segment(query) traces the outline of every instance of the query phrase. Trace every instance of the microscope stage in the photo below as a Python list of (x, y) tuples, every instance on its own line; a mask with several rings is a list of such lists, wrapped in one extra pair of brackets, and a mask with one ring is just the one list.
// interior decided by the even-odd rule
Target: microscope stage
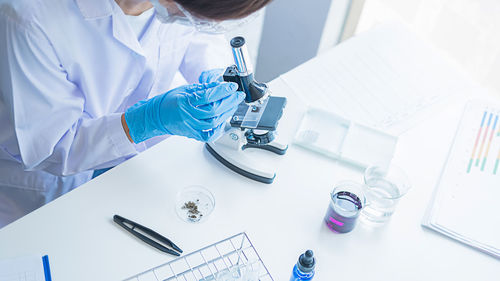
[[(253, 129), (272, 131), (276, 130), (277, 125), (279, 120), (282, 116), (284, 107), (286, 106), (286, 97), (280, 97), (270, 96), (268, 102), (260, 119), (256, 128), (250, 128)], [(241, 126), (243, 120), (248, 110), (248, 105), (243, 101), (239, 106), (233, 117), (230, 122), (231, 126), (233, 127), (246, 128)]]

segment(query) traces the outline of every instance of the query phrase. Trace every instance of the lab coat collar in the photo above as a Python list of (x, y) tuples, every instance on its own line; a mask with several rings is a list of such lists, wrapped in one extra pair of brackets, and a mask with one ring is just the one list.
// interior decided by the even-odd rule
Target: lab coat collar
[(75, 0), (77, 5), (85, 19), (94, 19), (101, 18), (109, 16), (113, 14), (113, 5), (112, 0), (104, 0), (106, 1), (98, 0)]
[(113, 35), (116, 39), (139, 55), (145, 57), (144, 51), (138, 40), (127, 21), (126, 22), (125, 16), (123, 12), (119, 13), (114, 12), (112, 17), (113, 17), (112, 23)]
[(144, 51), (134, 34), (125, 18), (125, 16), (122, 10), (114, 0), (75, 0), (84, 18), (90, 20), (103, 18), (111, 16), (112, 18), (112, 32), (114, 37), (124, 45), (141, 56), (145, 57)]

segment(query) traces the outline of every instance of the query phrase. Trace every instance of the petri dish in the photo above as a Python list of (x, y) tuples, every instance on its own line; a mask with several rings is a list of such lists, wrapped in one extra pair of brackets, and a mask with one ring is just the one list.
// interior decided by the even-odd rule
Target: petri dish
[(181, 220), (191, 223), (198, 223), (204, 221), (212, 212), (215, 207), (215, 198), (213, 194), (206, 188), (202, 186), (198, 185), (193, 185), (185, 187), (179, 191), (176, 197), (176, 212)]

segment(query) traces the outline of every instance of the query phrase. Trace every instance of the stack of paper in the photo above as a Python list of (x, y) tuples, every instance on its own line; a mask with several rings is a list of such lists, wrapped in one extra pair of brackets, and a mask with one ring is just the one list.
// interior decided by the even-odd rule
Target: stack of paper
[(427, 227), (500, 259), (500, 203), (500, 153), (500, 106), (493, 106), (485, 102), (474, 101), (468, 104), (465, 110), (447, 161), (437, 186), (431, 203), (421, 224)]
[(400, 26), (389, 24), (356, 36), (281, 76), (282, 80), (308, 105), (336, 113), (347, 119), (385, 131), (393, 135), (399, 135), (418, 123), (424, 117), (438, 110), (440, 105), (446, 104), (454, 97), (461, 96), (468, 91), (466, 80), (456, 66), (444, 58), (438, 51), (419, 39), (414, 34)]

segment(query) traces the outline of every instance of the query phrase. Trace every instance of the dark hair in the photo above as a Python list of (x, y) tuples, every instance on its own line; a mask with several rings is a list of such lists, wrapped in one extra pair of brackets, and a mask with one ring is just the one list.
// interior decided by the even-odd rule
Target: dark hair
[(270, 0), (173, 0), (182, 6), (187, 10), (197, 16), (210, 19), (218, 20), (237, 19), (245, 17), (257, 11), (272, 1)]

